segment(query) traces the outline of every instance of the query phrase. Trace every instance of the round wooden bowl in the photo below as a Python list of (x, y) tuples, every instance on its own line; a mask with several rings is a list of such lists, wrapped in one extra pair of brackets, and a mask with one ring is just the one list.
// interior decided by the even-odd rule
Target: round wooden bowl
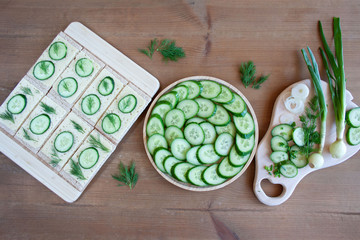
[[(243, 174), (251, 163), (253, 159), (256, 152), (258, 141), (258, 124), (256, 116), (254, 111), (250, 103), (244, 95), (236, 88), (230, 84), (223, 80), (216, 78), (208, 76), (193, 76), (178, 80), (171, 84), (160, 92), (157, 96), (153, 101), (148, 110), (145, 119), (143, 129), (143, 139), (145, 150), (150, 161), (152, 165), (159, 174), (169, 182), (181, 188), (192, 191), (210, 191), (222, 188), (232, 183)], [(153, 158), (147, 149), (147, 145), (146, 126), (153, 108), (159, 98), (163, 95), (168, 92), (178, 84), (182, 82), (188, 80), (193, 80), (197, 81), (204, 80), (211, 80), (219, 83), (230, 88), (234, 92), (240, 95), (243, 99), (247, 105), (248, 112), (252, 115), (255, 125), (255, 144), (254, 148), (251, 153), (250, 157), (246, 164), (240, 172), (235, 176), (226, 181), (220, 185), (204, 187), (200, 187), (185, 183), (181, 182), (170, 176), (160, 171), (155, 164)]]

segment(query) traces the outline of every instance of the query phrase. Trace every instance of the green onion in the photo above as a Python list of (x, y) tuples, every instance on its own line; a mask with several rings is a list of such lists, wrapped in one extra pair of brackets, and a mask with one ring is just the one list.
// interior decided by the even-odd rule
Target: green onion
[(311, 63), (304, 48), (301, 51), (309, 71), (311, 76), (315, 91), (318, 100), (320, 111), (320, 119), (321, 123), (320, 128), (320, 143), (318, 151), (310, 155), (309, 160), (309, 166), (313, 168), (318, 168), (322, 166), (324, 162), (324, 159), (322, 155), (325, 143), (326, 132), (326, 128), (327, 108), (326, 103), (323, 91), (321, 85), (321, 80), (319, 71), (317, 63), (315, 58), (310, 48), (308, 46), (307, 49), (311, 58)]
[(345, 123), (346, 109), (346, 81), (344, 68), (342, 40), (340, 22), (339, 18), (334, 17), (333, 22), (334, 41), (335, 49), (335, 57), (332, 53), (324, 35), (321, 22), (319, 21), (320, 36), (323, 44), (324, 49), (320, 48), (320, 51), (325, 68), (329, 84), (331, 96), (332, 101), (334, 110), (336, 127), (336, 134), (337, 138), (335, 142), (330, 145), (330, 152), (333, 158), (340, 158), (344, 156), (347, 150), (344, 140)]

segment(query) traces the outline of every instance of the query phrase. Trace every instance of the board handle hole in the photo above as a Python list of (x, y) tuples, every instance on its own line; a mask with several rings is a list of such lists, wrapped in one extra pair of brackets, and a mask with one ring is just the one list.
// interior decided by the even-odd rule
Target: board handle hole
[(275, 184), (271, 183), (268, 179), (263, 179), (261, 182), (261, 186), (263, 190), (268, 197), (277, 197), (281, 195), (283, 191), (283, 186), (279, 184)]

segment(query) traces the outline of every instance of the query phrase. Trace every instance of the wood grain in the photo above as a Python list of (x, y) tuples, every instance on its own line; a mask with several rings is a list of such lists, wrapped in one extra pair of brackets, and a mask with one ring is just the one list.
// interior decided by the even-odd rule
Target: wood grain
[[(321, 44), (317, 29), (317, 21), (322, 19), (326, 37), (331, 38), (331, 22), (333, 16), (340, 16), (343, 32), (345, 67), (349, 89), (354, 97), (354, 102), (359, 105), (360, 91), (360, 57), (360, 5), (358, 0), (313, 0), (296, 1), (282, 0), (254, 1), (236, 0), (222, 1), (108, 0), (49, 1), (41, 0), (0, 0), (0, 101), (3, 101), (56, 34), (73, 21), (81, 22), (159, 79), (162, 89), (178, 79), (189, 76), (206, 75), (220, 78), (235, 86), (247, 97), (255, 111), (259, 124), (259, 139), (263, 137), (269, 125), (273, 106), (277, 96), (290, 84), (310, 77), (300, 54), (300, 49), (309, 45), (314, 51)], [(236, 181), (225, 188), (205, 193), (196, 193), (183, 190), (167, 182), (153, 168), (147, 158), (142, 141), (142, 128), (145, 116), (142, 115), (89, 186), (83, 196), (75, 204), (67, 204), (1, 153), (0, 158), (0, 239), (216, 239), (220, 238), (211, 216), (218, 220), (241, 239), (289, 239), (289, 231), (292, 239), (357, 239), (360, 235), (360, 157), (359, 153), (340, 165), (313, 173), (300, 182), (291, 198), (279, 207), (268, 207), (259, 202), (252, 191), (254, 175), (254, 164)], [(187, 57), (176, 62), (163, 63), (159, 54), (151, 60), (138, 52), (138, 48), (144, 48), (153, 37), (174, 39), (186, 51)], [(239, 80), (238, 65), (247, 60), (254, 60), (259, 74), (272, 74), (261, 90), (245, 89)], [(120, 161), (125, 163), (136, 162), (140, 180), (134, 190), (116, 186), (110, 175), (116, 173)], [(316, 52), (316, 58), (320, 61), (320, 55)], [(325, 76), (321, 63), (321, 75)]]

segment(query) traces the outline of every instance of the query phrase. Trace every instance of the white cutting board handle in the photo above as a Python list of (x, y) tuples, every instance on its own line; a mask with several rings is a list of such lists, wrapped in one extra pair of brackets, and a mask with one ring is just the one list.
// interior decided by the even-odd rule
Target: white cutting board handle
[[(280, 124), (280, 116), (284, 113), (289, 113), (284, 106), (284, 99), (290, 95), (292, 87), (299, 83), (304, 83), (309, 87), (310, 91), (309, 97), (307, 99), (308, 102), (314, 95), (313, 86), (311, 80), (307, 79), (294, 84), (285, 89), (278, 97), (275, 102), (271, 120), (270, 123), (269, 128), (265, 135), (259, 144), (256, 155), (256, 170), (253, 188), (255, 194), (260, 201), (265, 204), (271, 206), (279, 205), (289, 199), (299, 182), (308, 174), (312, 172), (339, 164), (347, 160), (357, 153), (360, 148), (360, 145), (356, 146), (351, 146), (347, 144), (347, 152), (342, 159), (336, 159), (332, 158), (329, 149), (330, 144), (336, 140), (336, 129), (332, 101), (331, 102), (330, 92), (328, 84), (324, 81), (321, 82), (328, 108), (326, 135), (325, 145), (323, 155), (325, 162), (321, 169), (313, 169), (307, 166), (298, 170), (298, 174), (295, 178), (277, 177), (271, 176), (263, 167), (272, 165), (272, 161), (270, 160), (271, 148), (270, 149), (271, 131), (275, 125)], [(261, 183), (264, 179), (268, 179), (271, 183), (282, 185), (283, 191), (280, 196), (274, 197), (268, 197), (261, 187)], [(349, 91), (347, 91), (347, 110), (358, 106), (352, 102), (353, 97)], [(300, 126), (299, 118), (296, 116), (296, 122), (297, 126)]]

